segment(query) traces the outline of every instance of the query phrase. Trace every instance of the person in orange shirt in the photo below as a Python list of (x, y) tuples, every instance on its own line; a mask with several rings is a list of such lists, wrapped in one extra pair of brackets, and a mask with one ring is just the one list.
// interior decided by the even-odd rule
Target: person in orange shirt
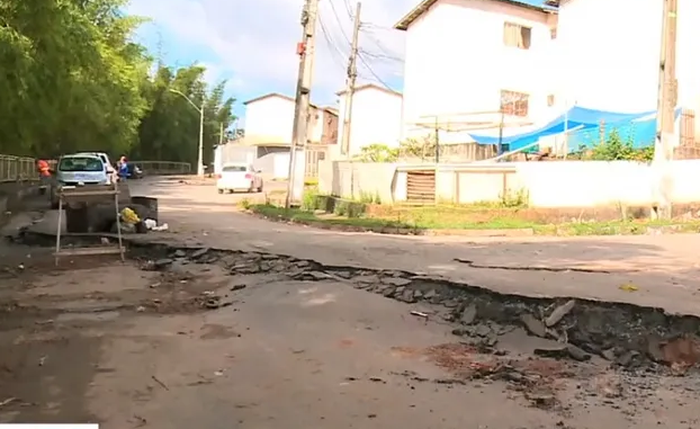
[(39, 173), (40, 179), (40, 193), (45, 194), (49, 184), (51, 178), (50, 165), (46, 160), (41, 159), (37, 161), (37, 168)]

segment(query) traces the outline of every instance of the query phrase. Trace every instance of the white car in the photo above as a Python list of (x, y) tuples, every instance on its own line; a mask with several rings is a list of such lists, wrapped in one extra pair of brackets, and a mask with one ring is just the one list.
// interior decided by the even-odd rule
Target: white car
[(112, 183), (110, 176), (102, 158), (100, 156), (90, 153), (63, 155), (57, 162), (55, 182), (52, 187), (51, 196), (51, 205), (54, 209), (58, 208), (59, 204), (58, 190), (64, 186), (105, 185)]
[(263, 181), (259, 171), (257, 171), (250, 165), (241, 163), (239, 164), (228, 164), (224, 165), (221, 173), (217, 181), (217, 189), (219, 194), (226, 192), (232, 193), (236, 191), (259, 192), (263, 192)]
[(81, 152), (81, 153), (74, 154), (80, 156), (85, 155), (89, 155), (98, 156), (102, 160), (105, 166), (106, 171), (111, 180), (117, 180), (117, 173), (113, 166), (109, 157), (106, 153), (102, 152)]

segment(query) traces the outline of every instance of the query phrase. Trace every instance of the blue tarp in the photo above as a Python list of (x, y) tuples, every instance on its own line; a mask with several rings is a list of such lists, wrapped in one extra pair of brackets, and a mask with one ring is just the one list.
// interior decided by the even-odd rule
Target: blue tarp
[[(569, 137), (569, 149), (576, 150), (580, 146), (590, 146), (599, 140), (600, 136), (599, 129), (602, 120), (605, 124), (606, 136), (613, 130), (617, 130), (624, 138), (631, 136), (636, 143), (648, 140), (648, 134), (651, 129), (651, 143), (653, 143), (656, 125), (655, 117), (645, 118), (655, 114), (655, 111), (651, 111), (636, 113), (618, 113), (584, 108), (576, 106), (540, 128), (529, 132), (513, 135), (502, 136), (500, 142), (505, 145), (509, 145), (509, 150), (515, 150), (537, 142), (540, 138), (563, 133), (566, 129), (571, 130)], [(498, 136), (472, 135), (470, 136), (479, 144), (499, 144)]]

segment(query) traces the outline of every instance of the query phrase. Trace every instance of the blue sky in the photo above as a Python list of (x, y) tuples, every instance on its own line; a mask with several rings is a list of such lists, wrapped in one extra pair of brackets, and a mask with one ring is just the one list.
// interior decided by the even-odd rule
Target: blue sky
[[(212, 82), (228, 79), (228, 93), (237, 99), (236, 114), (243, 117), (243, 101), (271, 92), (294, 94), (298, 63), (295, 51), (301, 32), (299, 21), (304, 0), (132, 0), (128, 9), (130, 13), (150, 18), (151, 22), (144, 24), (135, 37), (155, 54), (159, 52), (167, 64), (185, 66), (196, 62), (208, 67), (207, 81)], [(401, 17), (418, 4), (420, 0), (364, 0), (362, 15), (363, 27), (360, 42), (363, 60), (359, 64), (360, 81), (378, 83), (400, 91), (402, 84), (404, 33), (391, 28)], [(351, 30), (351, 23), (355, 0), (320, 0), (320, 9), (312, 102), (324, 105), (334, 105), (337, 101), (335, 93), (343, 87)], [(529, 3), (541, 3), (542, 0), (522, 0)]]

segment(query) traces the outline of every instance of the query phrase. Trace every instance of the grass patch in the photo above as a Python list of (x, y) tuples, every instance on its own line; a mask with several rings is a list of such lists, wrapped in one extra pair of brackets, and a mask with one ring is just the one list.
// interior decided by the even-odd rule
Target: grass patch
[(700, 222), (628, 221), (566, 223), (550, 224), (517, 218), (517, 210), (509, 209), (492, 210), (486, 215), (483, 210), (477, 211), (469, 207), (440, 206), (426, 207), (393, 207), (391, 210), (365, 213), (358, 215), (341, 212), (325, 213), (321, 210), (315, 210), (310, 196), (301, 209), (288, 209), (269, 204), (250, 204), (246, 208), (252, 212), (276, 220), (282, 220), (327, 228), (332, 228), (386, 232), (401, 232), (391, 230), (401, 230), (405, 233), (419, 234), (423, 231), (450, 231), (487, 230), (530, 230), (537, 235), (578, 236), (609, 235), (641, 235), (654, 228), (667, 233), (696, 232), (700, 231)]

